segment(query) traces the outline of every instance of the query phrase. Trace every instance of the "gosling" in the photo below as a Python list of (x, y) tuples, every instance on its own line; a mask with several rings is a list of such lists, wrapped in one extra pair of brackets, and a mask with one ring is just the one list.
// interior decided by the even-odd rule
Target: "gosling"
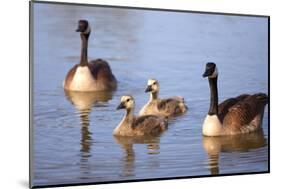
[(182, 97), (177, 96), (165, 99), (160, 99), (158, 98), (160, 86), (159, 87), (159, 82), (155, 79), (149, 79), (147, 85), (145, 92), (150, 92), (150, 98), (148, 102), (141, 110), (139, 114), (142, 115), (161, 115), (167, 117), (172, 117), (176, 116), (181, 115), (187, 111), (187, 106), (185, 105), (184, 98)]
[(152, 115), (138, 116), (134, 116), (134, 112), (135, 104), (134, 98), (132, 96), (128, 95), (129, 96), (122, 96), (120, 105), (117, 108), (117, 110), (122, 109), (126, 109), (126, 113), (124, 117), (117, 127), (113, 130), (113, 135), (118, 136), (131, 136), (129, 137), (136, 136), (159, 136), (162, 132), (166, 130), (168, 126), (168, 123), (167, 118), (160, 116)]

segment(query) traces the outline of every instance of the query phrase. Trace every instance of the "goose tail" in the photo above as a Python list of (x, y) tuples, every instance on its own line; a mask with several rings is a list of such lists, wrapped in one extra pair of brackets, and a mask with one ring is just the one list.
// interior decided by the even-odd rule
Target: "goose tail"
[(265, 105), (268, 104), (269, 98), (267, 94), (263, 93), (258, 93), (256, 94), (255, 95), (257, 100), (261, 102)]

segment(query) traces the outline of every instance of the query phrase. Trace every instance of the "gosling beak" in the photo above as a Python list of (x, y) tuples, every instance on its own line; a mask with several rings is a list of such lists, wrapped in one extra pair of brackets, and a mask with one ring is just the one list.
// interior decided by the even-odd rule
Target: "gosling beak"
[(201, 76), (204, 78), (209, 76), (212, 75), (212, 70), (210, 69), (206, 69), (203, 75)]
[(79, 32), (81, 32), (81, 30), (82, 29), (78, 28), (74, 31)]
[(122, 109), (126, 108), (125, 107), (123, 103), (122, 102), (118, 105), (117, 110)]
[(146, 93), (152, 91), (152, 89), (151, 85), (148, 85), (145, 91)]

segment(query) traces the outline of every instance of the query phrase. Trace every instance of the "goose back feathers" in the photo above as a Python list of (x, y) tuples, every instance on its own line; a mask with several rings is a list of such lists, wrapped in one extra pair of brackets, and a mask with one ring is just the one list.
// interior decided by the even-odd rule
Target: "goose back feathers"
[(234, 105), (230, 106), (227, 109), (227, 105), (225, 106), (219, 106), (219, 117), (224, 127), (224, 132), (227, 134), (232, 134), (247, 133), (258, 130), (261, 127), (263, 116), (265, 106), (268, 102), (268, 97), (266, 94), (262, 93), (258, 93), (256, 94), (239, 96), (233, 100), (231, 101), (236, 101), (236, 103), (232, 102), (233, 104)]

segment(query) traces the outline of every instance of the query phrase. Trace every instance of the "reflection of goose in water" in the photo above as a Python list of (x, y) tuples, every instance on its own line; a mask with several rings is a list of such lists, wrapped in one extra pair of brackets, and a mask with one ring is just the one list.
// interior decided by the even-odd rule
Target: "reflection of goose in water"
[[(134, 175), (135, 167), (135, 160), (137, 156), (135, 156), (135, 152), (133, 146), (135, 144), (146, 144), (147, 148), (147, 154), (153, 155), (158, 154), (159, 154), (159, 148), (160, 150), (159, 144), (160, 140), (160, 136), (156, 137), (149, 136), (137, 137), (114, 136), (116, 143), (118, 143), (124, 150), (124, 155), (122, 161), (123, 167), (122, 174), (121, 176), (126, 178), (132, 176), (136, 176)], [(158, 159), (153, 158), (149, 158), (151, 162), (147, 162), (149, 163), (149, 167), (150, 169), (159, 168), (159, 163)]]
[(213, 137), (203, 137), (202, 141), (203, 145), (204, 148), (208, 155), (209, 167), (210, 171), (212, 175), (217, 174), (219, 174), (219, 163), (220, 153), (223, 152), (227, 153), (232, 152), (245, 152), (254, 149), (260, 148), (266, 146), (267, 142), (264, 136), (264, 134), (262, 130), (258, 130), (260, 131), (252, 133), (245, 135), (235, 135), (231, 136)]
[(89, 121), (88, 116), (81, 116), (81, 121), (82, 125), (81, 130), (81, 138), (80, 161), (80, 168), (83, 176), (79, 177), (82, 179), (85, 178), (85, 179), (89, 178), (85, 175), (89, 175), (90, 171), (90, 167), (88, 161), (91, 156), (90, 149), (91, 151), (92, 140), (92, 136), (91, 138), (92, 133), (90, 132), (88, 127), (89, 125)]
[(81, 92), (69, 91), (65, 90), (65, 94), (68, 100), (74, 105), (76, 109), (80, 112), (87, 110), (91, 111), (91, 108), (96, 104), (100, 102), (106, 102), (112, 98), (113, 93), (111, 92), (104, 91), (94, 92)]
[[(74, 106), (77, 110), (80, 118), (81, 128), (81, 145), (80, 154), (81, 158), (80, 161), (81, 165), (81, 170), (83, 174), (84, 175), (88, 175), (90, 171), (90, 167), (88, 163), (88, 159), (90, 158), (91, 154), (90, 152), (92, 143), (92, 136), (91, 138), (92, 133), (89, 130), (90, 122), (89, 115), (94, 105), (101, 102), (106, 102), (112, 98), (112, 92), (82, 92), (66, 91), (65, 89), (65, 94), (67, 98)], [(86, 178), (85, 179), (88, 177), (84, 176), (80, 179)]]

